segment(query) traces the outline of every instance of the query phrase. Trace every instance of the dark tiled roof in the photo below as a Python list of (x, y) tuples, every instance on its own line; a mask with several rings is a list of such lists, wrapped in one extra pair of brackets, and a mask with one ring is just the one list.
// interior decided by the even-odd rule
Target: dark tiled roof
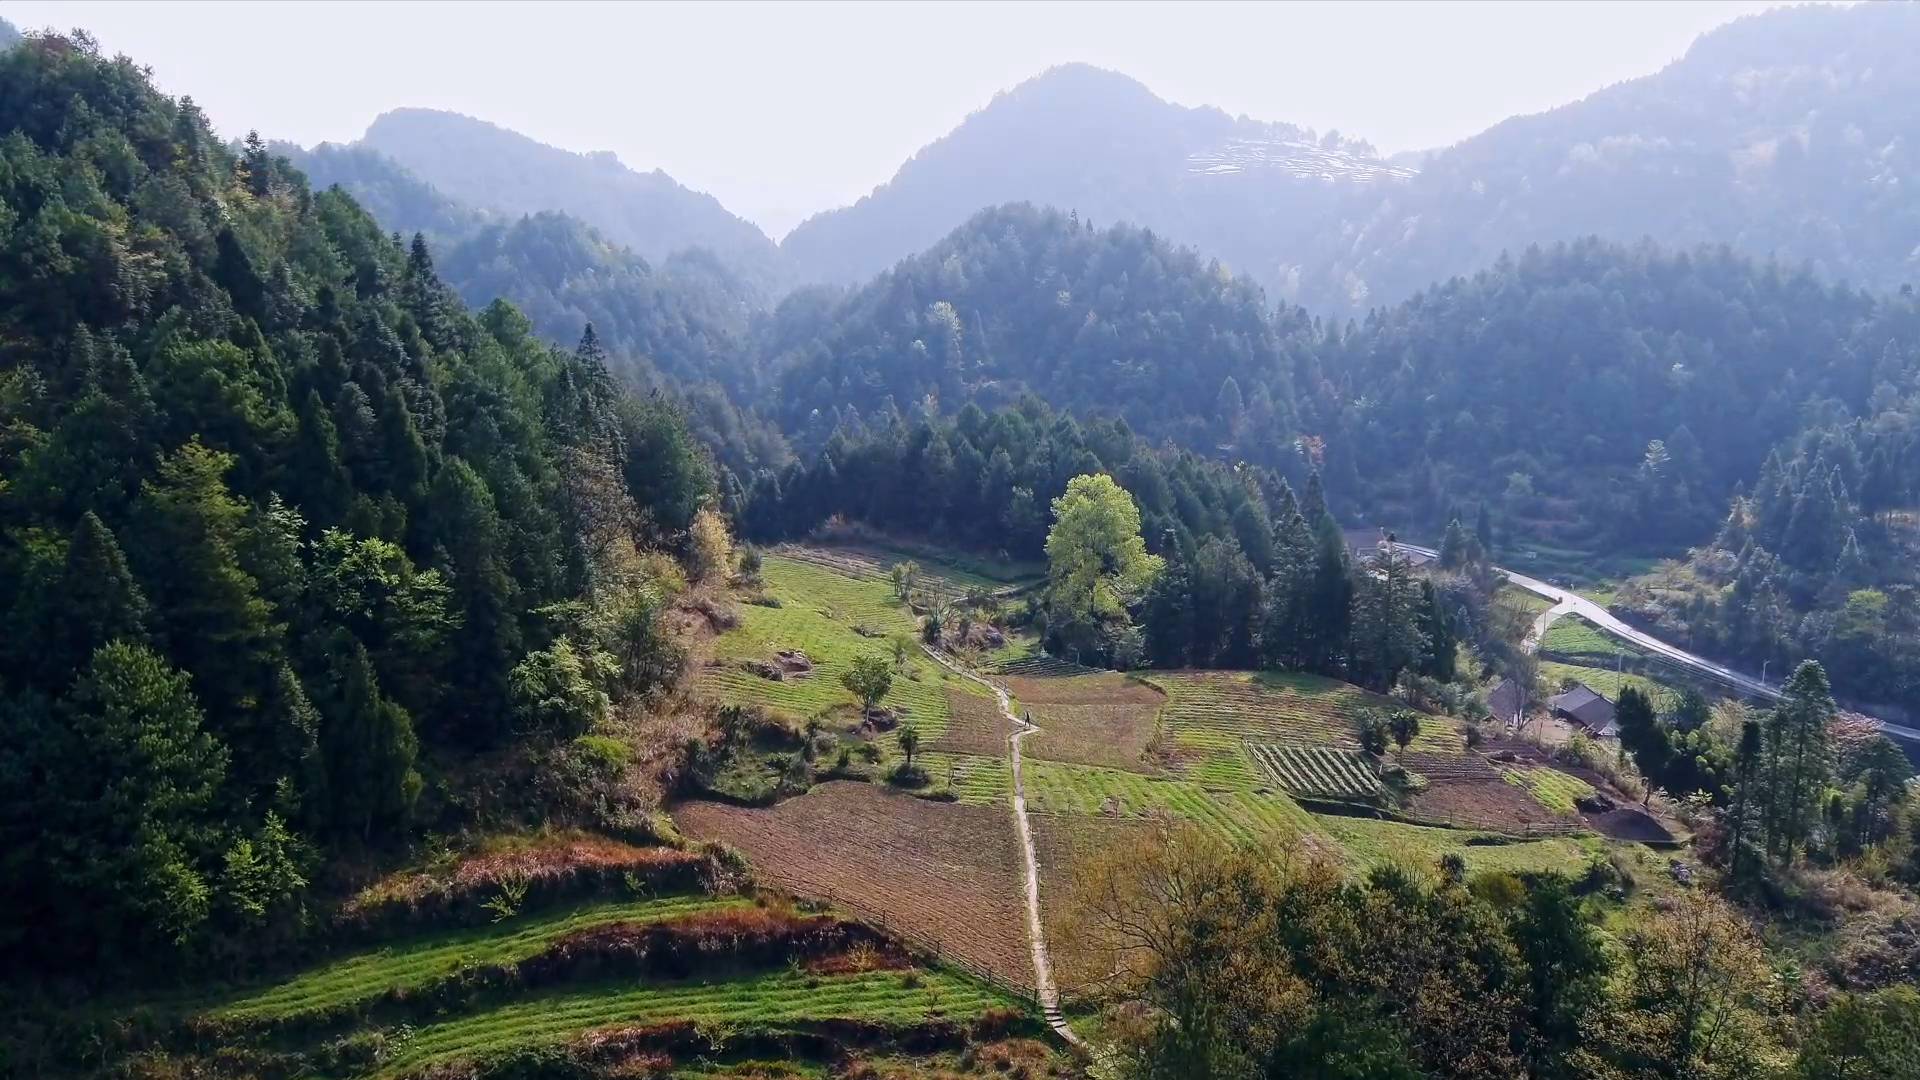
[(1596, 732), (1604, 732), (1610, 728), (1614, 720), (1615, 713), (1613, 704), (1602, 695), (1582, 683), (1576, 683), (1574, 687), (1550, 699), (1549, 706), (1557, 713), (1562, 713)]
[(1488, 695), (1488, 704), (1490, 712), (1497, 718), (1505, 720), (1522, 713), (1525, 697), (1518, 683), (1507, 679), (1503, 679)]

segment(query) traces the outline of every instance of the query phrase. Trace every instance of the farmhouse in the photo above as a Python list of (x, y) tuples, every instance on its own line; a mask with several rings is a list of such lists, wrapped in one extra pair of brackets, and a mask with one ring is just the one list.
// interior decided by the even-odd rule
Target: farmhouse
[(1612, 702), (1583, 683), (1576, 682), (1571, 688), (1550, 699), (1548, 703), (1553, 714), (1579, 725), (1597, 736), (1612, 736), (1615, 732), (1615, 710)]
[(1488, 695), (1487, 702), (1489, 710), (1494, 719), (1509, 726), (1518, 726), (1524, 719), (1527, 697), (1519, 684), (1512, 680), (1503, 678)]

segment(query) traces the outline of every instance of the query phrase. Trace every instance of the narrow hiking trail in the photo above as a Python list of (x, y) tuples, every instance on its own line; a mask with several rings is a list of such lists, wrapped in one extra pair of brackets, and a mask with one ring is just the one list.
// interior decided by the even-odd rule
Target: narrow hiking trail
[(989, 680), (966, 669), (945, 654), (923, 644), (923, 651), (955, 674), (989, 688), (995, 694), (1001, 714), (1014, 728), (1008, 739), (1012, 780), (1012, 805), (1022, 854), (1025, 901), (1037, 997), (1048, 1025), (1071, 1046), (1087, 1051), (1087, 1045), (1067, 1024), (1060, 1009), (1058, 991), (1052, 977), (1050, 959), (1046, 946), (1040, 904), (1036, 853), (1024, 795), (1020, 740), (1042, 729), (1024, 721), (1013, 712), (1007, 691)]

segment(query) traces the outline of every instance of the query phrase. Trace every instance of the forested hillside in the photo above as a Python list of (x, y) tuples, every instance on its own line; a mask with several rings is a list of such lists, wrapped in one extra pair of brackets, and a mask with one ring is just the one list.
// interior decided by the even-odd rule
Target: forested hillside
[(1879, 383), (1905, 380), (1920, 362), (1920, 327), (1906, 298), (1875, 299), (1800, 271), (1749, 261), (1722, 248), (1673, 253), (1645, 245), (1621, 249), (1590, 240), (1502, 258), (1489, 270), (1430, 289), (1404, 304), (1373, 313), (1355, 332), (1325, 338), (1320, 349), (1321, 396), (1302, 393), (1302, 410), (1322, 419), (1336, 475), (1350, 477), (1343, 452), (1390, 521), (1443, 522), (1443, 505), (1463, 499), (1494, 503), (1520, 532), (1569, 544), (1598, 539), (1632, 547), (1673, 550), (1709, 537), (1735, 484), (1748, 479), (1775, 443), (1793, 435), (1815, 415), (1863, 415)]
[[(673, 677), (649, 564), (634, 544), (678, 545), (712, 480), (673, 407), (623, 396), (591, 335), (576, 353), (545, 346), (515, 309), (498, 303), (473, 317), (437, 276), (425, 242), (397, 243), (344, 193), (315, 191), (253, 139), (237, 157), (217, 140), (194, 105), (156, 94), (143, 70), (76, 37), (38, 36), (0, 56), (0, 283), (0, 643), (0, 920), (9, 970), (25, 956), (58, 965), (194, 964), (262, 949), (301, 933), (309, 886), (334, 852), (390, 847), (419, 826), (536, 812), (539, 769), (564, 766), (568, 741), (604, 722), (612, 707)], [(465, 776), (485, 759), (503, 800), (473, 799)]]
[(518, 215), (482, 210), (452, 199), (384, 154), (366, 147), (324, 144), (310, 151), (283, 142), (269, 147), (301, 170), (316, 191), (339, 185), (386, 228), (401, 235), (425, 234), (435, 255), (439, 275), (476, 309), (498, 298), (508, 299), (532, 320), (536, 332), (555, 343), (570, 343), (591, 322), (620, 370), (642, 383), (657, 384), (662, 374), (690, 385), (709, 378), (748, 384), (753, 374), (743, 367), (748, 323), (759, 295), (710, 250), (684, 248), (657, 266), (570, 214), (550, 210)]
[(778, 376), (779, 391), (763, 404), (808, 452), (819, 447), (839, 419), (884, 408), (1005, 404), (1028, 392), (1072, 413), (1121, 415), (1140, 434), (1209, 455), (1275, 468), (1298, 484), (1316, 466), (1356, 514), (1434, 535), (1464, 505), (1491, 505), (1513, 534), (1577, 546), (1601, 542), (1671, 552), (1711, 537), (1728, 497), (1778, 442), (1796, 435), (1813, 415), (1863, 415), (1880, 384), (1903, 385), (1920, 363), (1920, 329), (1905, 298), (1880, 299), (1716, 248), (1687, 253), (1586, 241), (1516, 254), (1345, 327), (1285, 306), (1269, 312), (1260, 290), (1193, 253), (1132, 227), (1094, 228), (1062, 212), (1011, 205), (980, 214), (937, 246), (841, 300), (798, 294), (760, 327), (756, 349)]
[(657, 262), (687, 248), (705, 248), (719, 256), (767, 297), (785, 288), (786, 276), (777, 247), (756, 227), (730, 213), (714, 197), (687, 189), (659, 170), (643, 174), (627, 167), (609, 152), (576, 155), (482, 121), (434, 109), (398, 109), (378, 117), (354, 146), (383, 153), (457, 201), (515, 216), (562, 210), (592, 226), (613, 241)]
[(951, 408), (972, 399), (989, 408), (1030, 392), (1069, 412), (1117, 412), (1144, 434), (1208, 451), (1234, 436), (1214, 421), (1223, 380), (1237, 376), (1262, 432), (1281, 440), (1291, 435), (1291, 371), (1283, 362), (1282, 339), (1303, 317), (1294, 312), (1271, 317), (1259, 288), (1143, 230), (1125, 226), (1096, 227), (1068, 213), (1018, 204), (983, 211), (929, 251), (905, 261), (850, 296), (802, 293), (788, 300), (761, 333), (758, 348), (779, 373), (779, 392), (769, 406), (812, 447), (831, 432), (835, 409), (869, 412), (888, 399), (904, 410), (931, 396)]

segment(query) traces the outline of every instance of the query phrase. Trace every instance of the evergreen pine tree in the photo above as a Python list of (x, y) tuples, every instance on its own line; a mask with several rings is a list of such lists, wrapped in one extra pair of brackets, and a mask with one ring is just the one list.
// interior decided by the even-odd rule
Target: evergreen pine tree
[(333, 663), (334, 686), (328, 709), (322, 744), (327, 760), (328, 791), (333, 807), (330, 824), (337, 830), (356, 830), (364, 840), (373, 838), (377, 827), (384, 829), (400, 824), (409, 814), (423, 784), (414, 766), (418, 743), (407, 711), (381, 694), (372, 662), (365, 648), (343, 630), (336, 632), (328, 650)]

